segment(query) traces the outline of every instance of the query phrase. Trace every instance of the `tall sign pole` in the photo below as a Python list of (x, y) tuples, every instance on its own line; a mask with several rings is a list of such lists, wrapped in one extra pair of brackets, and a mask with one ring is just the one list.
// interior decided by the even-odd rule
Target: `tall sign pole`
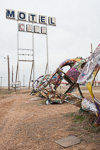
[[(17, 28), (17, 78), (16, 81), (19, 81), (19, 33)], [(17, 21), (17, 26), (18, 28), (18, 19)]]
[(47, 74), (49, 74), (49, 59), (48, 46), (48, 33), (47, 31), (46, 38), (46, 44), (47, 56)]
[(35, 80), (35, 65), (34, 52), (34, 33), (32, 33), (32, 43), (33, 55), (33, 83)]
[(23, 87), (25, 87), (25, 73), (23, 76)]

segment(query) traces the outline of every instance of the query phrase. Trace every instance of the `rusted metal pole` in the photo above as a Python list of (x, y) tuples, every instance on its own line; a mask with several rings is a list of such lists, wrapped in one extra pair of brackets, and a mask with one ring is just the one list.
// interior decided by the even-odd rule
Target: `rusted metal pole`
[(9, 60), (9, 56), (7, 54), (7, 58), (8, 70), (8, 90), (10, 90), (10, 73)]

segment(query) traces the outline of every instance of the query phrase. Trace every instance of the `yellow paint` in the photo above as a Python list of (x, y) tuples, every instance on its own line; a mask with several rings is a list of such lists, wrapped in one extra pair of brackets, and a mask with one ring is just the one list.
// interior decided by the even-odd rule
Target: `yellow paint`
[(93, 99), (94, 99), (94, 97), (92, 89), (92, 85), (95, 78), (99, 70), (99, 68), (97, 68), (97, 69), (93, 71), (93, 75), (94, 77), (91, 84), (89, 81), (86, 85), (86, 86), (88, 89)]
[(92, 97), (93, 99), (94, 97), (92, 89), (92, 85), (89, 81), (86, 85), (86, 86), (88, 89)]
[(98, 113), (96, 113), (97, 118), (98, 117)]
[(82, 59), (79, 58), (75, 58), (70, 60), (76, 60), (78, 62)]

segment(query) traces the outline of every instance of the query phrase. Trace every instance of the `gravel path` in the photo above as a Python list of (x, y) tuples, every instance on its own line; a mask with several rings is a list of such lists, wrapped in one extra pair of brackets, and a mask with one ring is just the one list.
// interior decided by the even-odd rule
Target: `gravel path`
[[(17, 94), (15, 93), (5, 99), (0, 100), (0, 150), (64, 150), (66, 149), (62, 147), (56, 143), (54, 142), (59, 139), (73, 134), (69, 129), (72, 125), (72, 121), (71, 117), (66, 117), (66, 113), (68, 116), (68, 114), (76, 112), (80, 109), (76, 107), (66, 103), (59, 105), (60, 104), (52, 105), (44, 105), (43, 102), (45, 100), (32, 101), (33, 96), (29, 95), (29, 93), (23, 94), (25, 93), (21, 93)], [(73, 147), (68, 148), (68, 150), (91, 150), (96, 147), (96, 150), (100, 150), (97, 148), (99, 147), (92, 143), (85, 143), (83, 140), (81, 143)], [(77, 134), (75, 130), (74, 135)]]

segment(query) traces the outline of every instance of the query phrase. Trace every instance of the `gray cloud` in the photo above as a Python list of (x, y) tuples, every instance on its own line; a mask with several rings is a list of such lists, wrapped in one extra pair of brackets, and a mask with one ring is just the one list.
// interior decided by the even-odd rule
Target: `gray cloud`
[[(19, 0), (15, 1), (11, 0), (4, 0), (1, 2), (0, 9), (1, 14), (0, 23), (0, 55), (6, 57), (8, 54), (10, 57), (10, 66), (14, 65), (14, 75), (15, 77), (17, 58), (17, 22), (12, 20), (5, 19), (6, 9), (14, 9), (16, 13), (16, 18), (17, 16), (17, 11), (23, 11), (27, 13), (27, 17), (28, 17), (28, 13), (34, 13), (38, 15), (44, 15), (48, 17), (50, 16), (52, 17), (56, 17), (57, 22), (57, 26), (56, 27), (52, 27), (48, 26), (48, 41), (49, 59), (49, 63), (50, 71), (54, 71), (59, 64), (64, 60), (68, 58), (71, 58), (79, 56), (88, 57), (90, 54), (90, 44), (93, 43), (93, 49), (95, 49), (100, 42), (99, 40), (100, 38), (99, 30), (100, 26), (99, 15), (100, 17), (100, 11), (99, 7), (100, 5), (100, 1), (98, 0), (86, 0), (82, 1), (78, 0), (62, 0), (64, 1), (58, 0), (47, 0), (33, 0), (35, 1), (29, 0), (30, 1), (23, 0)], [(46, 64), (46, 36), (44, 35), (34, 35), (35, 61), (35, 69), (36, 77), (44, 73)], [(32, 44), (31, 40), (32, 40), (31, 34), (26, 33), (24, 34), (20, 34), (20, 46), (24, 48), (31, 48)], [(26, 82), (28, 83), (31, 65), (32, 64), (30, 64), (24, 63), (20, 64), (20, 79), (22, 82), (24, 73), (26, 76)], [(1, 63), (0, 72), (0, 76), (4, 76), (3, 83), (5, 85), (7, 85), (7, 64), (6, 62), (2, 63), (4, 59), (0, 57), (0, 65)]]

